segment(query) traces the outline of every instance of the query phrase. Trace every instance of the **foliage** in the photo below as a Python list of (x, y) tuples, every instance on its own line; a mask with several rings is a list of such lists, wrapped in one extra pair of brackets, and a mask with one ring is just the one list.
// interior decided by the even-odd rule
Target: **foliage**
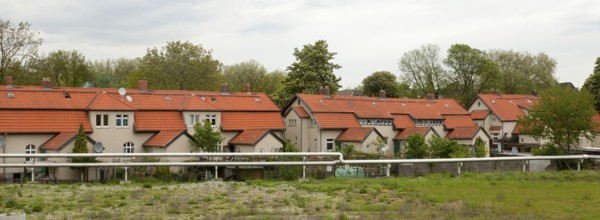
[(80, 87), (92, 79), (90, 63), (86, 59), (84, 55), (74, 50), (70, 51), (58, 50), (48, 54), (48, 56), (37, 58), (31, 62), (30, 66), (32, 73), (29, 79), (29, 84), (39, 83), (40, 78), (45, 77), (51, 78), (53, 82), (58, 86), (76, 87)]
[(429, 45), (424, 45), (419, 48), (404, 53), (398, 63), (399, 68), (402, 72), (401, 78), (413, 88), (417, 94), (424, 96), (428, 94), (434, 94), (436, 98), (441, 94), (443, 88), (445, 88), (447, 83), (448, 77), (446, 72), (442, 67), (439, 55), (440, 49), (438, 45), (428, 44)]
[(587, 90), (590, 94), (591, 93), (594, 99), (594, 106), (596, 110), (596, 111), (600, 112), (600, 58), (599, 56), (596, 60), (595, 65), (593, 72), (586, 80), (582, 88)]
[(99, 60), (92, 62), (91, 67), (92, 82), (95, 87), (100, 87), (104, 88), (109, 87), (127, 87), (132, 88), (137, 86), (137, 81), (140, 78), (135, 78), (135, 83), (130, 86), (127, 86), (127, 81), (128, 77), (133, 76), (135, 72), (139, 72), (138, 68), (138, 64), (139, 60), (136, 59), (121, 58), (114, 60), (116, 59)]
[(193, 137), (190, 141), (190, 143), (194, 149), (194, 150), (198, 151), (200, 150), (204, 152), (218, 152), (220, 151), (219, 147), (219, 143), (224, 140), (224, 138), (219, 130), (213, 131), (212, 124), (208, 121), (204, 121), (202, 124), (198, 122), (193, 127), (195, 133), (191, 136)]
[(380, 95), (380, 90), (385, 90), (387, 98), (388, 97), (396, 98), (400, 97), (400, 89), (398, 83), (397, 77), (389, 71), (379, 71), (373, 73), (369, 76), (363, 79), (362, 84), (362, 89), (363, 95), (372, 96), (376, 97)]
[(355, 149), (353, 144), (344, 144), (343, 146), (337, 145), (335, 151), (337, 152), (341, 152), (344, 158), (344, 159), (348, 159), (353, 158), (353, 156), (357, 153)]
[(16, 25), (11, 24), (11, 20), (6, 20), (0, 19), (0, 84), (4, 84), (5, 77), (8, 74), (23, 70), (24, 63), (37, 56), (38, 47), (42, 44), (43, 40), (38, 37), (39, 33), (37, 30), (31, 29), (31, 25), (27, 22), (20, 22)]
[(594, 127), (592, 118), (596, 113), (593, 106), (593, 99), (591, 94), (584, 90), (580, 92), (574, 91), (570, 88), (557, 86), (542, 92), (542, 99), (533, 105), (527, 116), (519, 118), (518, 124), (522, 126), (522, 133), (531, 135), (537, 139), (546, 139), (561, 149), (562, 153), (567, 153), (572, 149), (576, 149), (578, 145), (580, 138), (593, 139)]
[(410, 135), (406, 138), (404, 145), (405, 145), (405, 157), (408, 159), (420, 159), (427, 158), (429, 155), (429, 147), (425, 142), (425, 140), (423, 136), (417, 133)]
[(464, 44), (454, 44), (449, 48), (447, 58), (443, 61), (450, 68), (449, 77), (450, 87), (456, 93), (451, 95), (459, 100), (463, 106), (468, 106), (480, 92), (492, 86), (498, 74), (498, 68), (496, 64), (488, 58), (484, 52)]
[[(80, 124), (79, 130), (75, 136), (75, 140), (74, 145), (72, 152), (72, 153), (85, 154), (89, 152), (87, 145), (87, 137), (85, 133), (84, 132), (84, 128), (83, 124)], [(72, 158), (72, 163), (84, 163), (95, 162), (95, 159), (91, 157), (76, 157)]]
[(548, 156), (559, 155), (563, 155), (565, 154), (563, 150), (561, 148), (556, 145), (552, 143), (545, 143), (542, 148), (532, 150), (533, 155), (538, 156)]
[(431, 158), (449, 158), (452, 156), (450, 156), (453, 152), (455, 145), (459, 145), (456, 141), (450, 140), (444, 137), (433, 136), (433, 137), (428, 140), (428, 143), (430, 147), (431, 151)]
[(278, 71), (268, 73), (266, 68), (261, 64), (253, 59), (249, 61), (243, 62), (227, 66), (224, 67), (223, 75), (228, 83), (230, 91), (246, 92), (245, 87), (247, 84), (251, 85), (253, 92), (262, 92), (271, 95), (278, 91), (281, 85), (281, 81), (285, 78), (285, 73)]
[[(284, 180), (295, 180), (299, 178), (302, 167), (298, 166), (280, 166), (279, 168), (278, 166), (279, 172), (279, 177)], [(286, 152), (299, 152), (302, 151), (288, 140), (286, 140), (283, 147), (283, 151)], [(297, 157), (293, 156), (295, 157), (280, 157), (280, 161), (298, 161), (302, 159), (301, 157)]]
[(302, 50), (295, 48), (294, 50), (295, 62), (287, 67), (288, 75), (283, 81), (284, 86), (279, 95), (283, 100), (288, 100), (297, 93), (318, 94), (321, 86), (328, 86), (332, 94), (335, 94), (340, 87), (339, 81), (342, 79), (334, 75), (334, 70), (342, 68), (341, 66), (331, 62), (337, 53), (329, 51), (327, 42), (323, 40), (318, 40), (313, 45), (309, 44), (303, 46)]
[(471, 152), (468, 146), (460, 144), (454, 144), (456, 145), (452, 145), (452, 153), (450, 153), (449, 158), (466, 158), (471, 157)]
[(499, 69), (499, 75), (497, 83), (498, 89), (507, 94), (528, 94), (535, 90), (538, 91), (557, 85), (557, 81), (554, 75), (557, 62), (544, 53), (532, 54), (509, 50), (490, 50), (487, 54), (488, 58), (497, 64)]
[(475, 150), (474, 155), (472, 156), (477, 157), (486, 157), (488, 153), (487, 150), (486, 144), (481, 138), (477, 137), (475, 141), (475, 146), (474, 144)]
[(201, 45), (197, 45), (187, 42), (174, 41), (176, 42), (168, 42), (166, 46), (162, 47), (160, 50), (156, 48), (148, 49), (145, 56), (140, 59), (140, 65), (141, 77), (145, 78), (153, 83), (152, 87), (158, 89), (198, 90), (217, 90), (219, 85), (217, 82), (221, 81), (220, 69), (221, 65), (220, 62), (212, 57), (212, 51), (204, 49)]

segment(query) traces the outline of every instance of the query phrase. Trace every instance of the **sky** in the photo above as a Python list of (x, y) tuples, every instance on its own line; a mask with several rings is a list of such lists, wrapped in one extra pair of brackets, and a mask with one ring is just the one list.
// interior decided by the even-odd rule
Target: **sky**
[(392, 0), (388, 1), (328, 0), (211, 0), (205, 1), (115, 0), (90, 1), (48, 0), (0, 0), (0, 18), (13, 22), (28, 21), (44, 41), (39, 51), (46, 53), (57, 50), (77, 50), (91, 60), (142, 57), (148, 48), (161, 47), (172, 41), (188, 41), (213, 51), (213, 56), (224, 64), (229, 65), (253, 59), (264, 65), (269, 71), (284, 70), (295, 60), (293, 50), (320, 40), (327, 41), (331, 52), (337, 53), (333, 62), (343, 67), (333, 73), (341, 77), (342, 88), (357, 87), (364, 78), (376, 71), (390, 71), (399, 77), (398, 61), (404, 53), (427, 44), (437, 44), (441, 49), (443, 58), (451, 44), (460, 43), (482, 50), (496, 49), (511, 50), (536, 54), (542, 52), (557, 60), (556, 76), (560, 82), (571, 82), (579, 87), (592, 72), (596, 58), (600, 56), (600, 1), (594, 0), (430, 0)]

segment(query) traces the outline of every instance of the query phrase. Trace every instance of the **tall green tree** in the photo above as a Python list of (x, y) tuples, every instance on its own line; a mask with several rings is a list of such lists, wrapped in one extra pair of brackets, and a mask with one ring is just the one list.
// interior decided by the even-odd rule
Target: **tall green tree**
[[(136, 71), (138, 71), (138, 64), (139, 60), (135, 59), (123, 58), (117, 59), (95, 60), (91, 65), (92, 84), (96, 87), (123, 87), (127, 85), (127, 78)], [(138, 79), (136, 77), (136, 84)]]
[(554, 74), (555, 72), (557, 62), (546, 54), (544, 53), (532, 54), (509, 50), (490, 50), (487, 54), (488, 58), (497, 64), (499, 71), (499, 76), (497, 82), (497, 88), (507, 94), (528, 94), (535, 90), (539, 91), (557, 85), (557, 81)]
[(533, 105), (527, 116), (519, 118), (518, 123), (522, 126), (521, 133), (531, 135), (538, 139), (546, 139), (556, 146), (560, 148), (563, 153), (569, 153), (570, 150), (577, 148), (581, 137), (590, 140), (594, 137), (593, 132), (594, 124), (593, 126), (592, 118), (596, 113), (593, 106), (594, 101), (592, 95), (584, 90), (578, 92), (566, 87), (557, 86), (541, 92), (542, 99)]
[(454, 44), (449, 48), (447, 58), (443, 61), (449, 68), (449, 75), (450, 87), (456, 92), (452, 96), (458, 99), (463, 106), (468, 106), (476, 98), (477, 94), (486, 89), (491, 88), (498, 74), (498, 68), (496, 64), (488, 58), (484, 52), (464, 44)]
[(591, 93), (594, 99), (594, 106), (596, 110), (596, 111), (600, 112), (600, 58), (599, 56), (596, 60), (595, 65), (593, 72), (586, 80), (582, 88), (586, 90), (590, 93)]
[(424, 45), (419, 48), (404, 53), (398, 63), (399, 68), (402, 72), (401, 79), (412, 87), (413, 87), (416, 93), (422, 96), (429, 94), (434, 94), (437, 99), (442, 92), (442, 89), (446, 87), (448, 79), (447, 72), (443, 69), (439, 53), (440, 49), (438, 45), (428, 44), (429, 45)]
[(269, 95), (273, 95), (282, 86), (282, 81), (285, 77), (285, 73), (281, 71), (268, 72), (264, 66), (255, 60), (251, 60), (231, 65), (224, 67), (223, 75), (228, 83), (230, 91), (244, 92), (246, 84), (250, 84), (253, 92), (263, 92)]
[(166, 46), (162, 47), (160, 50), (156, 48), (148, 49), (145, 56), (140, 59), (140, 77), (147, 79), (152, 88), (159, 89), (199, 90), (217, 90), (219, 87), (219, 83), (222, 79), (220, 74), (221, 66), (220, 62), (212, 57), (212, 51), (204, 49), (201, 45), (197, 45), (187, 42), (174, 41), (176, 42), (168, 42)]
[(297, 93), (318, 94), (321, 86), (328, 86), (332, 94), (335, 94), (341, 86), (338, 82), (342, 79), (334, 75), (334, 70), (342, 68), (341, 66), (332, 62), (332, 61), (337, 53), (329, 51), (327, 42), (323, 40), (318, 40), (313, 45), (309, 44), (303, 46), (302, 50), (295, 48), (294, 50), (295, 62), (287, 67), (288, 74), (283, 82), (284, 86), (279, 96), (287, 100), (291, 98)]
[(47, 77), (52, 79), (54, 84), (58, 86), (79, 87), (92, 80), (91, 69), (91, 63), (87, 61), (84, 55), (75, 50), (69, 51), (60, 50), (51, 52), (46, 56), (39, 57), (32, 61), (30, 67), (31, 72), (29, 83), (32, 84), (37, 84), (42, 77)]
[(0, 84), (4, 84), (5, 76), (12, 74), (17, 74), (14, 72), (20, 72), (24, 70), (23, 65), (29, 60), (37, 56), (38, 47), (42, 44), (43, 40), (38, 38), (39, 32), (36, 30), (31, 28), (31, 25), (27, 22), (21, 22), (15, 25), (11, 24), (12, 21), (0, 19)]
[(200, 150), (206, 152), (218, 152), (220, 151), (219, 147), (219, 143), (225, 139), (219, 131), (213, 131), (212, 125), (208, 121), (204, 121), (201, 126), (201, 123), (196, 123), (193, 127), (195, 132), (192, 137), (194, 138), (190, 140), (190, 143), (196, 151)]
[(428, 145), (425, 142), (425, 140), (423, 136), (417, 133), (410, 135), (406, 138), (404, 145), (405, 147), (405, 158), (412, 159), (417, 159), (428, 158), (430, 154), (430, 150)]
[(380, 94), (380, 90), (386, 90), (386, 96), (396, 98), (401, 96), (399, 85), (397, 78), (395, 75), (388, 71), (379, 71), (373, 73), (369, 76), (363, 79), (362, 84), (362, 91), (364, 95), (373, 96), (377, 96)]
[[(88, 151), (87, 142), (87, 137), (85, 133), (84, 132), (84, 128), (83, 124), (80, 124), (80, 126), (76, 135), (75, 136), (75, 140), (73, 150), (72, 148), (72, 153), (77, 154), (86, 154), (90, 151)], [(72, 160), (73, 163), (89, 163), (96, 162), (95, 158), (89, 157), (73, 157)], [(85, 178), (84, 179), (84, 174), (87, 173), (87, 168), (83, 167), (77, 167), (79, 168), (75, 168), (80, 172), (80, 179), (82, 182)]]

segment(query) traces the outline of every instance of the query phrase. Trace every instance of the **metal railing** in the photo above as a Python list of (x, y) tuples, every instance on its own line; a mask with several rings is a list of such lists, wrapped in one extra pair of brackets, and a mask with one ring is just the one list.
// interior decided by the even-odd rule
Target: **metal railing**
[[(33, 160), (23, 163), (1, 163), (0, 167), (15, 167), (24, 168), (47, 167), (123, 167), (127, 173), (127, 167), (170, 166), (196, 166), (215, 167), (215, 171), (218, 176), (218, 167), (231, 166), (303, 166), (303, 179), (306, 175), (306, 166), (328, 165), (363, 164), (379, 164), (386, 165), (386, 176), (390, 176), (390, 170), (391, 164), (439, 163), (456, 163), (459, 176), (464, 162), (508, 161), (523, 161), (523, 171), (525, 171), (527, 163), (532, 160), (576, 160), (577, 164), (577, 170), (581, 170), (581, 163), (586, 159), (600, 160), (600, 155), (588, 155), (544, 156), (510, 157), (474, 158), (454, 158), (432, 159), (390, 159), (368, 160), (345, 160), (342, 154), (338, 152), (302, 152), (274, 153), (270, 152), (268, 153), (100, 153), (78, 154), (69, 153), (61, 154), (0, 154), (0, 158), (63, 158), (86, 157), (116, 157), (121, 158), (144, 157), (266, 157), (270, 156), (277, 157), (303, 157), (303, 161), (231, 161), (217, 160), (209, 161), (169, 162), (140, 162), (136, 161), (112, 162), (72, 163), (57, 163), (37, 162)], [(328, 161), (315, 161), (307, 160), (306, 157), (315, 157), (313, 156), (328, 157), (337, 157), (337, 159)]]

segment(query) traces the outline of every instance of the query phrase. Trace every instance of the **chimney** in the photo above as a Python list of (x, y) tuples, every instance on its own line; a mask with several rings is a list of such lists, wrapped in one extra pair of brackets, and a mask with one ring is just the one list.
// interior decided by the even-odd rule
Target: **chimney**
[(139, 92), (147, 92), (148, 90), (148, 81), (146, 80), (139, 80), (138, 83), (138, 88)]
[(50, 78), (43, 78), (42, 81), (42, 89), (47, 90), (51, 90), (52, 88), (52, 83)]
[(435, 98), (434, 94), (430, 93), (429, 92), (426, 96), (426, 100), (434, 100)]
[(228, 94), (228, 84), (226, 83), (222, 83), (220, 86), (220, 92), (224, 94)]
[(246, 83), (245, 89), (247, 94), (251, 94), (252, 93), (251, 89), (251, 85), (248, 83), (247, 85)]
[(537, 90), (533, 90), (532, 92), (532, 96), (534, 97), (538, 97), (538, 93)]
[(6, 84), (7, 88), (13, 88), (13, 77), (11, 76), (6, 76), (5, 79)]
[(326, 95), (324, 96), (329, 97), (330, 93), (329, 88), (328, 86), (321, 86), (320, 90), (320, 94), (322, 95)]
[(379, 98), (381, 99), (385, 99), (386, 97), (386, 91), (382, 89), (381, 89), (379, 93)]

